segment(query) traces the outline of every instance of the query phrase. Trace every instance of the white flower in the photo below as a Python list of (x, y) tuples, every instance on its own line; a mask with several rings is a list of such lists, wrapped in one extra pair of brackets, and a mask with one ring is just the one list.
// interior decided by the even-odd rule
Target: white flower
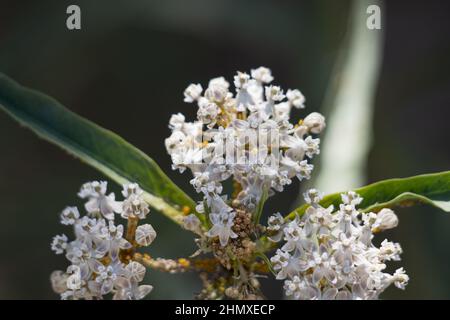
[[(74, 207), (67, 207), (61, 214), (61, 223), (65, 225), (73, 225), (75, 237), (74, 241), (69, 241), (66, 235), (58, 235), (54, 237), (51, 246), (53, 251), (57, 254), (63, 254), (71, 262), (66, 272), (58, 271), (53, 272), (51, 276), (52, 287), (64, 299), (102, 299), (106, 294), (113, 293), (115, 299), (141, 299), (152, 290), (152, 286), (144, 285), (139, 285), (145, 273), (145, 268), (135, 261), (129, 261), (126, 266), (120, 259), (120, 252), (130, 254), (126, 251), (138, 245), (148, 245), (154, 240), (156, 233), (150, 225), (137, 226), (135, 233), (137, 242), (132, 244), (124, 238), (124, 226), (114, 222), (114, 212), (123, 212), (115, 207), (123, 203), (116, 201), (113, 193), (106, 197), (107, 183), (94, 181), (84, 184), (79, 193), (79, 197), (88, 199), (86, 206), (87, 215), (81, 216), (78, 210)], [(148, 211), (148, 206), (142, 202), (143, 192), (136, 183), (130, 183), (123, 186), (122, 194), (125, 198), (123, 216), (127, 218), (144, 218)]]
[[(305, 157), (311, 158), (320, 152), (319, 146), (320, 140), (310, 136), (324, 128), (323, 117), (316, 113), (310, 115), (294, 124), (290, 123), (290, 112), (292, 108), (304, 108), (305, 98), (299, 90), (288, 90), (285, 96), (281, 87), (269, 84), (274, 79), (269, 68), (262, 67), (251, 70), (250, 74), (238, 71), (233, 80), (234, 90), (230, 88), (230, 84), (222, 77), (212, 78), (203, 94), (199, 85), (192, 85), (184, 92), (188, 102), (197, 102), (196, 120), (189, 122), (180, 114), (172, 116), (169, 125), (171, 133), (164, 143), (172, 161), (172, 168), (181, 172), (188, 170), (192, 173), (191, 184), (197, 192), (203, 194), (203, 198), (197, 210), (199, 214), (204, 216), (205, 221), (212, 221), (209, 230), (205, 233), (198, 218), (193, 215), (186, 217), (183, 222), (185, 228), (194, 232), (200, 236), (203, 247), (209, 249), (218, 237), (222, 247), (227, 245), (231, 239), (248, 233), (234, 230), (241, 230), (241, 225), (235, 226), (234, 218), (241, 210), (254, 215), (263, 198), (282, 191), (295, 180), (301, 181), (310, 178), (314, 167)], [(279, 226), (273, 217), (267, 236), (273, 241), (279, 241), (283, 235), (284, 222)], [(224, 184), (231, 181), (237, 186), (231, 200), (226, 200)], [(329, 226), (321, 224), (321, 232), (325, 232)], [(243, 224), (243, 219), (239, 218), (236, 223)]]
[(61, 294), (67, 291), (67, 281), (68, 275), (64, 272), (60, 270), (55, 270), (57, 271), (53, 271), (50, 277), (52, 288), (56, 293)]
[(77, 290), (81, 289), (82, 282), (81, 275), (81, 271), (79, 267), (75, 265), (72, 265), (67, 268), (67, 274), (69, 274), (69, 275), (66, 281), (66, 285), (68, 289), (73, 290)]
[(314, 112), (310, 114), (304, 119), (303, 123), (308, 129), (311, 133), (318, 134), (322, 132), (326, 125), (325, 123), (325, 119), (320, 113)]
[(305, 152), (308, 157), (311, 158), (316, 154), (319, 154), (320, 152), (319, 146), (320, 142), (320, 139), (317, 138), (315, 139), (310, 136), (308, 136), (304, 141), (306, 145), (306, 152)]
[(198, 100), (203, 90), (201, 85), (199, 84), (191, 84), (185, 89), (184, 94), (184, 102), (191, 103), (195, 101), (196, 100)]
[(123, 197), (127, 198), (133, 195), (141, 196), (143, 193), (143, 191), (137, 183), (127, 183), (129, 184), (124, 184), (123, 187), (122, 193)]
[(375, 231), (380, 231), (395, 228), (398, 224), (398, 218), (394, 212), (390, 209), (386, 208), (383, 208), (377, 215), (376, 219), (372, 226), (372, 230)]
[(286, 156), (292, 160), (297, 161), (302, 160), (305, 154), (305, 152), (307, 148), (307, 146), (305, 142), (301, 137), (294, 134), (295, 135), (286, 135), (281, 138), (281, 142), (280, 143), (281, 147), (283, 147), (287, 148), (286, 153), (285, 151)]
[(283, 90), (278, 86), (274, 86), (270, 85), (272, 86), (267, 86), (265, 87), (265, 91), (266, 99), (269, 101), (280, 101), (284, 99), (285, 97), (284, 93), (283, 95)]
[(391, 242), (386, 239), (381, 243), (379, 254), (379, 255), (382, 259), (387, 261), (392, 260), (397, 261), (401, 260), (400, 257), (401, 252), (402, 254), (402, 249), (400, 245), (401, 244)]
[(78, 209), (75, 207), (67, 207), (62, 211), (61, 216), (61, 223), (64, 225), (73, 225), (80, 215)]
[(220, 112), (220, 111), (219, 107), (214, 103), (212, 102), (208, 102), (203, 104), (199, 104), (199, 108), (197, 112), (197, 116), (199, 120), (205, 124), (214, 125), (215, 121), (218, 116)]
[(138, 282), (128, 278), (124, 277), (119, 277), (114, 283), (115, 293), (113, 297), (114, 300), (141, 300), (153, 290), (153, 286), (149, 285), (138, 285)]
[(213, 225), (211, 229), (207, 232), (208, 237), (219, 237), (220, 242), (221, 246), (225, 246), (228, 242), (229, 238), (237, 238), (237, 234), (234, 233), (231, 228), (234, 225), (233, 220), (235, 216), (235, 212), (225, 213), (227, 212), (217, 213), (218, 214), (212, 213), (209, 215), (210, 219)]
[(207, 232), (207, 236), (212, 238), (219, 237), (220, 242), (221, 246), (226, 246), (228, 242), (229, 238), (237, 238), (237, 234), (233, 233), (232, 227), (234, 223), (235, 212), (224, 202), (222, 198), (216, 196), (216, 197), (208, 199), (208, 205), (210, 206), (211, 212), (209, 215), (210, 220), (213, 225), (209, 231)]
[(85, 206), (86, 211), (92, 214), (97, 213), (101, 213), (105, 218), (110, 220), (114, 219), (114, 213), (122, 213), (122, 203), (115, 201), (115, 195), (113, 192), (106, 196), (107, 188), (107, 182), (103, 181), (99, 182), (95, 181), (83, 185), (78, 195), (82, 198), (88, 198), (88, 201)]
[(147, 246), (151, 244), (154, 240), (156, 237), (156, 233), (153, 227), (149, 224), (144, 224), (144, 225), (137, 226), (135, 239), (138, 244), (143, 246)]
[(279, 231), (284, 223), (284, 219), (280, 213), (279, 212), (273, 215), (268, 218), (268, 225), (267, 229), (270, 231)]
[(362, 202), (363, 198), (353, 191), (348, 191), (348, 192), (341, 194), (341, 197), (343, 204), (347, 204), (349, 205), (356, 206), (360, 204)]
[(246, 73), (240, 72), (238, 71), (236, 76), (234, 76), (234, 84), (237, 89), (246, 89), (248, 85), (250, 78), (250, 76)]
[(135, 194), (131, 194), (128, 198), (123, 201), (123, 205), (122, 209), (121, 216), (126, 219), (129, 218), (135, 218), (144, 219), (150, 211), (148, 203), (143, 199), (142, 195)]
[(217, 77), (219, 78), (212, 79), (209, 83), (208, 87), (205, 92), (205, 96), (209, 101), (217, 103), (221, 103), (225, 102), (226, 99), (230, 97), (230, 94), (228, 90), (229, 84), (223, 77)]
[(173, 130), (181, 130), (183, 127), (185, 123), (185, 117), (181, 113), (177, 113), (177, 114), (172, 115), (169, 121), (169, 128), (171, 128)]
[(200, 221), (196, 215), (194, 214), (190, 214), (183, 219), (183, 227), (187, 230), (197, 233), (200, 233)]
[(398, 288), (404, 290), (409, 281), (409, 277), (405, 272), (403, 268), (400, 268), (396, 270), (393, 276), (394, 285)]
[(252, 69), (251, 72), (252, 77), (256, 80), (263, 83), (270, 83), (273, 79), (272, 75), (271, 74), (271, 70), (267, 68), (264, 67), (260, 67), (256, 69)]
[(63, 235), (56, 235), (53, 239), (51, 246), (51, 249), (57, 254), (61, 254), (65, 251), (67, 247), (67, 243), (68, 239), (66, 235), (62, 234)]

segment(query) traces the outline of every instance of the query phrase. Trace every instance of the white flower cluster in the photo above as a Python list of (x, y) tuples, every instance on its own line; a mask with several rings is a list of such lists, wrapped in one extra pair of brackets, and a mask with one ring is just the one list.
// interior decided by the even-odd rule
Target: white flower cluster
[(311, 113), (295, 126), (289, 122), (291, 108), (304, 108), (305, 99), (299, 90), (288, 90), (285, 94), (279, 86), (269, 85), (273, 78), (269, 69), (262, 67), (251, 70), (251, 74), (240, 72), (234, 77), (235, 95), (230, 90), (230, 84), (222, 77), (212, 79), (204, 92), (201, 84), (190, 84), (184, 92), (184, 101), (198, 104), (197, 121), (187, 122), (181, 113), (172, 116), (169, 123), (172, 134), (165, 141), (166, 148), (172, 159), (173, 168), (182, 172), (187, 168), (191, 170), (194, 177), (191, 182), (197, 192), (203, 193), (205, 198), (197, 210), (204, 213), (203, 203), (210, 205), (210, 219), (213, 225), (207, 236), (214, 237), (219, 236), (222, 246), (226, 245), (229, 238), (236, 236), (231, 229), (236, 211), (220, 196), (223, 190), (222, 183), (231, 177), (237, 182), (241, 189), (234, 201), (249, 212), (254, 212), (265, 191), (271, 194), (275, 191), (279, 192), (296, 177), (301, 180), (310, 178), (313, 167), (305, 158), (310, 158), (319, 153), (319, 139), (312, 136), (321, 132), (325, 126), (324, 117), (318, 113)]
[[(83, 199), (87, 199), (85, 206), (88, 215), (81, 216), (77, 207), (68, 207), (63, 210), (60, 217), (63, 225), (74, 226), (75, 240), (69, 242), (66, 234), (54, 236), (51, 248), (57, 254), (64, 254), (71, 264), (66, 271), (56, 271), (52, 273), (51, 278), (52, 285), (55, 291), (60, 294), (62, 299), (100, 299), (104, 296), (112, 293), (114, 299), (142, 299), (152, 290), (152, 286), (139, 284), (144, 278), (146, 270), (142, 264), (131, 260), (130, 256), (123, 256), (123, 253), (131, 253), (136, 246), (147, 246), (155, 239), (156, 233), (152, 226), (148, 224), (137, 226), (137, 220), (145, 218), (149, 211), (147, 203), (142, 198), (143, 192), (137, 184), (124, 184), (122, 193), (125, 198), (122, 202), (116, 201), (114, 193), (107, 194), (107, 182), (100, 182), (94, 181), (83, 185), (78, 195)], [(127, 219), (135, 221), (134, 239), (124, 239), (124, 225), (116, 224), (114, 220), (116, 213)]]
[(285, 240), (284, 244), (271, 259), (273, 268), (277, 273), (277, 279), (285, 281), (284, 289), (287, 296), (294, 299), (377, 299), (382, 292), (393, 283), (396, 287), (404, 289), (409, 279), (402, 268), (396, 270), (394, 274), (384, 272), (388, 260), (400, 261), (401, 248), (399, 244), (384, 240), (378, 249), (372, 242), (374, 233), (397, 226), (398, 220), (394, 212), (389, 209), (383, 209), (378, 214), (372, 213), (360, 213), (356, 207), (363, 200), (356, 193), (350, 192), (341, 195), (342, 203), (338, 211), (334, 212), (333, 205), (325, 209), (317, 203), (321, 200), (321, 196), (314, 188), (305, 194), (305, 200), (311, 205), (302, 217), (286, 223), (280, 215), (275, 215), (269, 219), (269, 230), (274, 236), (273, 241)]

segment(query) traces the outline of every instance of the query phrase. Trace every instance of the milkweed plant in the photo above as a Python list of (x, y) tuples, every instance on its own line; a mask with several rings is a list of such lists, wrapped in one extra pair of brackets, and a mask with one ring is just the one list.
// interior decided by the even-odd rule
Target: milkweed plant
[[(450, 172), (428, 174), (407, 178), (386, 180), (353, 190), (324, 195), (314, 188), (304, 191), (304, 204), (289, 214), (264, 211), (265, 202), (291, 184), (310, 179), (314, 166), (310, 161), (320, 154), (320, 135), (326, 128), (325, 117), (315, 111), (300, 119), (290, 119), (291, 109), (305, 109), (305, 98), (299, 90), (284, 90), (272, 83), (274, 79), (269, 68), (260, 67), (248, 73), (238, 71), (233, 80), (234, 89), (224, 77), (212, 78), (205, 89), (201, 84), (191, 84), (184, 90), (184, 102), (197, 105), (197, 117), (190, 122), (181, 112), (171, 116), (168, 126), (170, 133), (164, 143), (172, 162), (172, 168), (188, 176), (198, 203), (193, 200), (170, 180), (151, 158), (112, 132), (74, 114), (49, 97), (21, 86), (4, 75), (0, 75), (0, 107), (23, 125), (97, 169), (123, 187), (119, 196), (108, 190), (108, 181), (91, 181), (82, 185), (77, 195), (85, 202), (83, 207), (67, 206), (58, 216), (65, 230), (51, 240), (51, 250), (67, 259), (68, 264), (50, 275), (52, 288), (63, 299), (142, 299), (150, 296), (154, 286), (146, 282), (153, 269), (170, 273), (197, 272), (203, 285), (202, 289), (194, 294), (196, 299), (265, 299), (260, 283), (261, 278), (273, 277), (279, 281), (286, 298), (300, 300), (338, 299), (343, 300), (378, 299), (383, 291), (392, 285), (404, 290), (410, 280), (403, 267), (394, 268), (394, 272), (385, 271), (389, 264), (396, 265), (402, 252), (401, 244), (386, 240), (373, 242), (383, 231), (397, 227), (398, 219), (392, 207), (425, 203), (449, 212), (450, 186)], [(167, 216), (176, 224), (192, 233), (197, 249), (191, 256), (182, 258), (152, 257), (146, 250), (157, 236), (158, 226), (151, 226), (151, 209)]]

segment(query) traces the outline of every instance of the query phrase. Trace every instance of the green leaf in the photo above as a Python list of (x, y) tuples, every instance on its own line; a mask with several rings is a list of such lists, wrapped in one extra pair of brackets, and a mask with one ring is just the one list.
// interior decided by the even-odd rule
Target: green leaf
[(268, 198), (268, 188), (263, 188), (263, 192), (257, 206), (254, 216), (254, 220), (256, 224), (259, 224), (260, 222), (261, 216), (263, 211), (264, 205)]
[[(420, 175), (407, 178), (391, 179), (378, 182), (353, 190), (363, 197), (363, 200), (359, 207), (363, 212), (376, 212), (387, 207), (391, 208), (397, 206), (411, 206), (417, 204), (429, 204), (450, 213), (450, 171), (437, 173)], [(324, 207), (331, 205), (338, 206), (341, 202), (340, 192), (325, 196), (320, 203)], [(297, 215), (302, 215), (309, 206), (306, 204), (298, 208), (287, 216), (289, 219), (293, 219)]]
[(137, 181), (145, 192), (145, 199), (153, 208), (161, 212), (176, 222), (180, 223), (183, 207), (187, 206), (191, 211), (195, 211), (195, 202), (173, 183), (163, 172), (154, 160), (116, 134), (97, 125), (75, 114), (64, 107), (54, 99), (36, 91), (24, 87), (0, 73), (0, 108), (23, 125), (29, 128), (41, 137), (55, 144), (120, 184)]

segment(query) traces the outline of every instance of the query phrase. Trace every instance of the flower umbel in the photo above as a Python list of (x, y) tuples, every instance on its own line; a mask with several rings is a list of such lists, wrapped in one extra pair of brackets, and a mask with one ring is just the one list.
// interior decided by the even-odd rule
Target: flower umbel
[[(168, 123), (172, 133), (165, 141), (166, 149), (171, 157), (174, 169), (183, 172), (189, 168), (193, 176), (191, 183), (197, 192), (202, 194), (203, 198), (196, 209), (197, 213), (185, 217), (184, 227), (200, 236), (196, 241), (200, 248), (196, 254), (212, 252), (223, 268), (235, 274), (226, 273), (225, 281), (227, 289), (221, 292), (207, 295), (220, 297), (225, 295), (232, 298), (253, 298), (260, 297), (258, 282), (252, 269), (256, 254), (256, 240), (264, 229), (259, 223), (262, 207), (267, 198), (276, 192), (280, 192), (296, 178), (301, 181), (310, 178), (314, 166), (307, 161), (320, 152), (319, 147), (320, 140), (316, 137), (325, 127), (324, 117), (317, 113), (312, 113), (295, 124), (289, 123), (291, 108), (304, 109), (305, 98), (299, 90), (289, 90), (285, 93), (279, 86), (269, 84), (274, 80), (269, 68), (261, 67), (247, 73), (238, 71), (233, 80), (235, 90), (231, 89), (230, 83), (222, 77), (211, 79), (205, 91), (200, 84), (190, 84), (184, 92), (184, 102), (197, 104), (197, 120), (188, 123), (182, 114), (174, 114)], [(225, 181), (233, 181), (233, 194), (223, 195)], [(270, 226), (270, 231), (279, 235), (281, 231), (275, 219)]]

